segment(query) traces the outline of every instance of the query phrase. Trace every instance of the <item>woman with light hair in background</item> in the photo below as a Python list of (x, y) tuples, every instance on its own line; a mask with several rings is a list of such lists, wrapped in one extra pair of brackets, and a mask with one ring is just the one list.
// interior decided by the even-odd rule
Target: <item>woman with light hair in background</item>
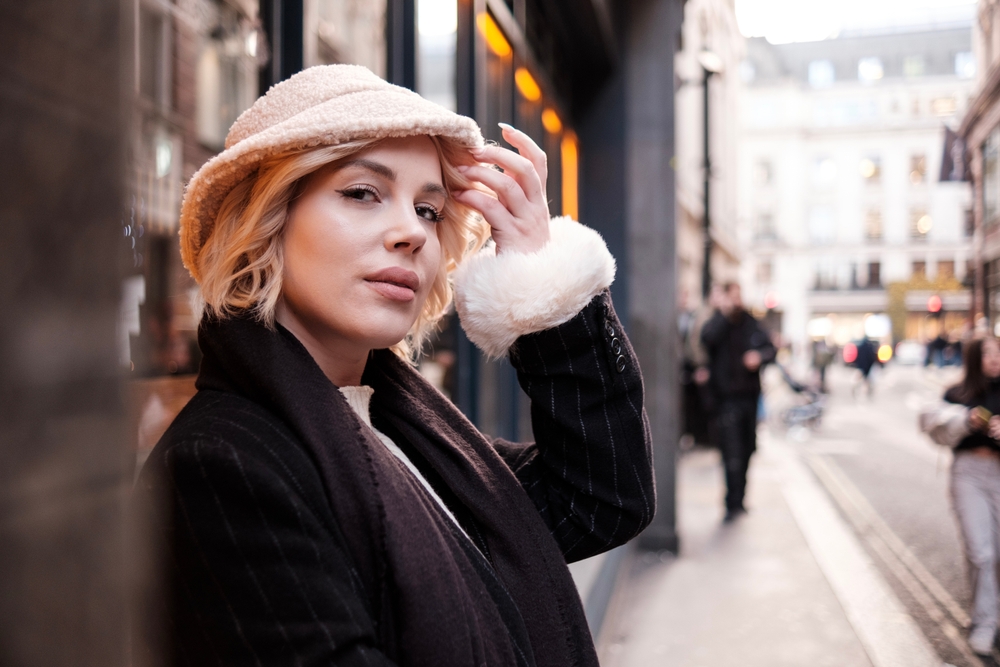
[[(161, 544), (166, 578), (160, 611), (137, 630), (135, 662), (158, 659), (184, 665), (598, 665), (584, 611), (566, 564), (605, 551), (632, 538), (650, 522), (654, 508), (650, 440), (637, 361), (610, 301), (614, 261), (599, 235), (569, 218), (548, 219), (545, 155), (525, 133), (504, 125), (503, 136), (518, 152), (484, 143), (477, 125), (355, 66), (313, 67), (270, 89), (231, 128), (225, 151), (202, 167), (187, 187), (181, 221), (182, 256), (206, 298), (198, 340), (204, 355), (196, 395), (157, 444), (142, 470), (135, 494)], [(412, 361), (453, 299), (468, 337), (490, 357), (508, 356), (530, 401), (534, 443), (490, 441), (414, 369)]]
[(972, 340), (965, 347), (964, 376), (961, 382), (947, 390), (942, 403), (922, 410), (920, 416), (920, 426), (937, 443), (954, 448), (954, 458), (951, 468), (951, 491), (954, 509), (963, 539), (973, 600), (969, 644), (976, 654), (989, 655), (994, 645), (998, 624), (998, 602), (999, 596), (997, 567), (1000, 562), (1000, 343), (993, 337)]

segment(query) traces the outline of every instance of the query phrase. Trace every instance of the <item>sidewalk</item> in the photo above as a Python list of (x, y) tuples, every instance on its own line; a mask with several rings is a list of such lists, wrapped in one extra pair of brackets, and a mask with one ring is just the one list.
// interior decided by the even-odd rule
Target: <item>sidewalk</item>
[(721, 467), (715, 450), (695, 450), (680, 460), (678, 495), (681, 554), (677, 557), (638, 553), (625, 565), (598, 642), (601, 662), (605, 667), (723, 667), (734, 666), (939, 667), (941, 662), (876, 569), (813, 476), (788, 444), (768, 436), (763, 428), (758, 451), (752, 462), (747, 503), (750, 513), (729, 526), (721, 524), (723, 485)]

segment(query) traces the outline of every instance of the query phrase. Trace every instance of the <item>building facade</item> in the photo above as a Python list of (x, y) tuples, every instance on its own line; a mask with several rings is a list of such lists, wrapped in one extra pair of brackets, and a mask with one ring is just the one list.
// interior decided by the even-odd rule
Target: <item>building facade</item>
[[(956, 25), (879, 34), (845, 34), (826, 41), (773, 45), (760, 38), (749, 40), (745, 65), (740, 154), (740, 242), (750, 250), (741, 272), (748, 302), (773, 314), (785, 339), (805, 355), (812, 340), (823, 337), (839, 345), (866, 334), (884, 340), (926, 339), (944, 328), (954, 333), (967, 323), (971, 295), (968, 286), (974, 271), (972, 248), (972, 197), (968, 184), (941, 170), (947, 129), (956, 127), (970, 100), (975, 69), (970, 25)], [(928, 318), (928, 298), (937, 295), (943, 301), (943, 310)]]
[(987, 329), (996, 333), (1000, 322), (1000, 251), (1000, 148), (1000, 4), (994, 0), (980, 0), (973, 32), (973, 41), (976, 65), (975, 94), (963, 119), (959, 131), (974, 188), (974, 260), (976, 270), (974, 300), (976, 317)]
[[(710, 276), (713, 281), (722, 282), (739, 279), (740, 253), (737, 240), (738, 140), (740, 95), (742, 88), (740, 68), (745, 56), (745, 41), (737, 25), (733, 0), (689, 0), (685, 6), (681, 48), (677, 55), (675, 68), (679, 83), (676, 106), (677, 237), (679, 297), (684, 307), (692, 309), (698, 305), (704, 290), (705, 224), (705, 184), (708, 176), (709, 205)], [(706, 129), (710, 167), (705, 164)]]

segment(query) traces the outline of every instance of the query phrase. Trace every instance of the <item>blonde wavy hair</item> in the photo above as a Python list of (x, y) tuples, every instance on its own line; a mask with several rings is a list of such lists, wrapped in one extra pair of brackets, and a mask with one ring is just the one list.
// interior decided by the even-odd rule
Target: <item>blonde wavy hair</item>
[[(323, 146), (276, 155), (262, 162), (257, 172), (240, 183), (228, 194), (219, 210), (214, 227), (199, 255), (198, 262), (206, 316), (223, 319), (238, 314), (249, 313), (270, 328), (274, 327), (276, 306), (282, 291), (283, 259), (283, 233), (290, 205), (303, 179), (325, 165), (344, 160), (378, 144), (382, 140), (360, 140), (332, 146)], [(442, 263), (420, 314), (404, 339), (391, 348), (398, 356), (411, 361), (415, 360), (428, 336), (448, 309), (453, 297), (450, 275), (469, 255), (479, 250), (489, 236), (489, 227), (479, 214), (449, 197), (443, 208), (444, 221), (436, 227), (442, 250)], [(431, 136), (440, 160), (445, 188), (450, 192), (478, 187), (457, 170), (458, 165), (475, 163), (468, 150), (445, 138)]]

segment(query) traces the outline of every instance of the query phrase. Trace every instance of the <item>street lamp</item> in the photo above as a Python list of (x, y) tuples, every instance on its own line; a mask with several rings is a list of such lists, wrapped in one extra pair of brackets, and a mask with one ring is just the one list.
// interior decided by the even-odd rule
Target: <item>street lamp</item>
[(718, 54), (706, 48), (701, 50), (696, 57), (703, 70), (703, 186), (703, 216), (704, 250), (702, 281), (702, 296), (706, 302), (710, 292), (712, 279), (710, 262), (713, 245), (711, 236), (710, 199), (711, 165), (710, 150), (709, 120), (710, 80), (713, 75), (720, 74), (724, 71), (724, 62)]

